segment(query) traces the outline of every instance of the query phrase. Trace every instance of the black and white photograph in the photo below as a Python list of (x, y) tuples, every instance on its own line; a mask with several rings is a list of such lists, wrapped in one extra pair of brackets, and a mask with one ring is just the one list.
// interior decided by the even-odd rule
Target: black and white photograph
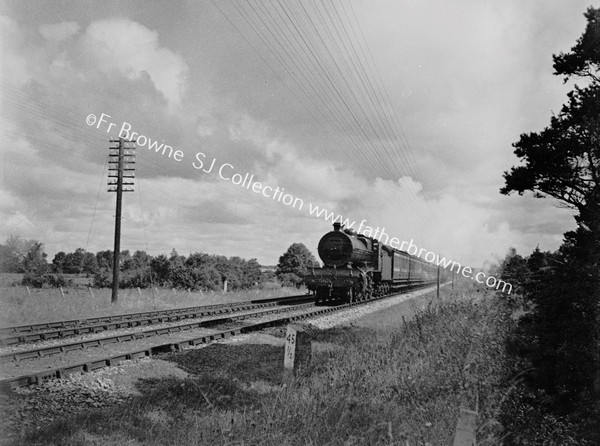
[(187, 446), (473, 446), (510, 445), (600, 446), (600, 0), (0, 0), (0, 445)]

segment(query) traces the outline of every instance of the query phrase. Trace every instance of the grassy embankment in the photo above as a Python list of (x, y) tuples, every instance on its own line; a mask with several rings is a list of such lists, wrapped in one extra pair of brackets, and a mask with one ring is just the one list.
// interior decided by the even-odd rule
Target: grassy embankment
[[(451, 444), (461, 403), (474, 409), (476, 388), (479, 396), (478, 441), (479, 446), (498, 444), (499, 427), (497, 421), (501, 404), (507, 392), (505, 385), (508, 368), (503, 355), (503, 343), (512, 322), (503, 305), (489, 292), (471, 290), (451, 291), (445, 287), (440, 302), (433, 302), (409, 321), (401, 322), (406, 311), (400, 305), (368, 317), (382, 323), (376, 329), (358, 326), (313, 331), (313, 341), (331, 346), (314, 354), (312, 365), (286, 387), (281, 385), (283, 347), (267, 345), (220, 344), (168, 357), (193, 375), (187, 379), (150, 380), (140, 383), (141, 396), (133, 397), (127, 404), (108, 410), (88, 410), (28, 434), (24, 441), (43, 444), (80, 445), (88, 444), (209, 445), (306, 445), (442, 445)], [(478, 388), (470, 371), (475, 365), (477, 369)]]
[(99, 289), (95, 288), (90, 291), (87, 287), (79, 285), (63, 288), (64, 297), (59, 288), (28, 288), (14, 284), (20, 282), (20, 274), (0, 274), (0, 306), (3, 310), (0, 314), (0, 326), (22, 325), (32, 323), (76, 319), (119, 314), (234, 302), (298, 294), (302, 294), (306, 290), (298, 290), (294, 288), (276, 288), (247, 290), (224, 293), (208, 291), (207, 292), (166, 289), (162, 288), (144, 289), (121, 289), (117, 304), (111, 304), (111, 289), (105, 288)]

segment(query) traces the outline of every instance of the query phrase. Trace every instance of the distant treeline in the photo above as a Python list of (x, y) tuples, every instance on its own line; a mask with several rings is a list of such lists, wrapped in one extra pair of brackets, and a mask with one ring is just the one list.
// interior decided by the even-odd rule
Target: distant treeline
[[(120, 288), (136, 287), (145, 288), (154, 286), (195, 290), (214, 290), (221, 289), (226, 279), (229, 290), (244, 289), (276, 278), (273, 272), (261, 273), (261, 268), (256, 259), (245, 260), (239, 257), (229, 257), (199, 253), (193, 253), (186, 257), (173, 250), (169, 256), (164, 255), (152, 256), (143, 251), (136, 251), (132, 254), (128, 251), (122, 251), (120, 258)], [(13, 235), (0, 248), (0, 271), (7, 273), (24, 273), (23, 284), (36, 287), (49, 286), (64, 286), (69, 284), (69, 279), (64, 274), (84, 274), (89, 277), (95, 287), (110, 287), (112, 283), (112, 272), (113, 252), (109, 250), (100, 251), (95, 254), (80, 248), (68, 253), (58, 252), (50, 264), (47, 260), (47, 255), (43, 251), (43, 243), (33, 240), (25, 240)]]

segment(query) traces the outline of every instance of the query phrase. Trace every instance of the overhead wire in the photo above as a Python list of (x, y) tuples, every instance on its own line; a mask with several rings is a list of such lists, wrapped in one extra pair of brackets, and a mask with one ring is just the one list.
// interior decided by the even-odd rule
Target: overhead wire
[[(363, 91), (359, 89), (359, 93), (362, 97), (358, 97), (355, 88), (350, 84), (349, 79), (354, 76), (357, 70), (350, 67), (344, 70), (341, 66), (345, 58), (338, 62), (336, 57), (340, 52), (328, 48), (327, 41), (335, 41), (330, 32), (329, 35), (331, 39), (327, 39), (321, 32), (301, 2), (300, 6), (303, 10), (304, 16), (292, 13), (295, 19), (299, 21), (301, 25), (301, 32), (306, 33), (314, 46), (324, 48), (320, 52), (325, 60), (330, 61), (328, 70), (333, 73), (332, 76), (337, 76), (337, 81), (341, 86), (340, 91), (349, 98), (348, 102), (353, 107), (350, 109), (353, 128), (358, 128), (364, 137), (361, 149), (366, 148), (370, 154), (370, 158), (379, 161), (379, 165), (386, 171), (389, 178), (395, 177), (393, 171), (376, 145), (376, 141), (384, 140), (378, 129), (368, 117), (368, 113), (363, 106), (365, 102), (367, 106), (371, 106), (369, 102), (365, 100)], [(302, 22), (310, 24), (311, 28), (304, 27)], [(312, 39), (310, 37), (311, 33), (316, 37)], [(402, 201), (407, 198), (401, 196)], [(319, 10), (320, 17), (323, 17)], [(325, 31), (330, 31), (326, 27)], [(366, 128), (363, 123), (367, 124)]]
[[(50, 152), (55, 153), (69, 150), (69, 157), (64, 159), (60, 166), (70, 168), (64, 164), (64, 160), (81, 159), (96, 164), (106, 165), (106, 151), (109, 134), (103, 129), (98, 129), (94, 126), (83, 125), (85, 118), (78, 115), (71, 109), (55, 103), (48, 103), (37, 97), (31, 97), (18, 88), (0, 81), (0, 85), (3, 89), (3, 103), (10, 106), (3, 108), (3, 115), (7, 114), (8, 108), (12, 113), (11, 119), (6, 121), (14, 122), (14, 128), (0, 127), (0, 132), (9, 135), (14, 138), (23, 138), (31, 144), (42, 157)], [(235, 194), (234, 188), (214, 188), (215, 194), (219, 199), (214, 200), (213, 206), (228, 212), (228, 203)], [(157, 172), (165, 165), (162, 157), (154, 156), (146, 156), (144, 161)], [(51, 134), (60, 140), (56, 141), (46, 138), (47, 132), (44, 131), (47, 123), (51, 123)], [(163, 189), (159, 188), (153, 194), (163, 197), (163, 201), (168, 202), (170, 198)], [(252, 203), (254, 196), (242, 195), (242, 201)], [(104, 140), (102, 150), (98, 150), (98, 135)], [(78, 150), (70, 150), (74, 142)], [(64, 138), (65, 144), (59, 141)], [(90, 246), (88, 241), (85, 246)], [(80, 164), (77, 169), (81, 170)]]
[[(388, 90), (385, 88), (379, 68), (375, 61), (372, 53), (362, 30), (358, 18), (351, 2), (348, 5), (353, 17), (356, 27), (359, 31), (362, 39), (356, 39), (361, 52), (369, 56), (370, 63), (365, 64), (371, 71), (376, 84), (379, 95), (385, 98), (388, 104), (393, 104)], [(411, 145), (404, 131), (395, 107), (389, 106), (388, 108), (393, 116), (395, 125), (393, 127), (397, 133), (399, 140), (403, 142), (408, 149), (406, 152), (411, 160), (413, 168), (416, 172), (418, 178), (423, 179), (424, 175), (414, 155), (415, 151)], [(341, 8), (348, 19), (348, 22), (354, 34), (357, 35), (351, 20), (344, 6), (344, 2), (340, 1)], [(423, 191), (426, 203), (430, 205), (426, 191)], [(366, 48), (366, 51), (362, 48)]]
[[(287, 2), (283, 0), (268, 3), (250, 0), (243, 2), (235, 0), (231, 3), (245, 24), (244, 29), (236, 21), (223, 5), (213, 0), (214, 4), (237, 32), (298, 101), (332, 138), (337, 138), (347, 144), (349, 158), (360, 164), (370, 176), (397, 180), (400, 173), (422, 178), (414, 153), (399, 123), (399, 119), (365, 39), (354, 9), (349, 5), (350, 15), (341, 1), (336, 7), (335, 0), (307, 3)], [(105, 131), (81, 125), (82, 119), (74, 118), (71, 110), (44, 103), (15, 88), (9, 100), (12, 108), (29, 117), (20, 122), (20, 127), (25, 130), (23, 136), (43, 147), (62, 148), (59, 144), (43, 140), (39, 127), (40, 121), (67, 131), (69, 141), (84, 145), (73, 155), (94, 162), (101, 162), (100, 151), (87, 145), (98, 144), (90, 135), (107, 135)], [(428, 225), (419, 197), (400, 194), (401, 199), (412, 200), (412, 210)], [(161, 165), (158, 158), (149, 157), (147, 162), (157, 167)], [(324, 146), (323, 151), (335, 155), (331, 146)], [(20, 132), (3, 128), (3, 131), (15, 134)], [(217, 194), (229, 194), (224, 190), (219, 190)], [(226, 208), (222, 202), (214, 205)], [(405, 166), (397, 164), (404, 159)], [(257, 36), (261, 44), (256, 43)]]
[[(343, 123), (340, 119), (340, 114), (323, 107), (319, 100), (308, 105), (305, 101), (285, 79), (277, 69), (265, 57), (256, 46), (249, 39), (243, 31), (229, 17), (226, 12), (222, 10), (218, 3), (213, 0), (214, 5), (244, 40), (253, 50), (271, 71), (286, 87), (316, 122), (335, 120), (342, 127)], [(290, 78), (294, 78), (294, 68), (302, 75), (302, 80), (294, 79), (304, 94), (309, 99), (313, 93), (321, 97), (329, 93), (323, 90), (315, 78), (311, 79), (309, 75), (302, 71), (299, 66), (295, 63), (290, 67), (277, 51), (272, 48), (271, 53)], [(246, 15), (246, 22), (253, 30), (264, 45), (268, 47), (272, 45), (269, 40), (262, 36), (257, 30), (259, 26), (255, 20), (234, 1), (233, 5), (240, 15)], [(330, 124), (323, 127), (325, 131), (334, 138), (339, 137), (344, 138), (343, 134), (337, 126)], [(316, 117), (315, 112), (320, 114), (320, 117)], [(296, 59), (290, 56), (290, 60), (294, 61)], [(276, 38), (273, 42), (280, 43)], [(260, 19), (260, 14), (256, 14)], [(309, 68), (308, 73), (311, 72)]]
[[(288, 68), (288, 72), (293, 75), (293, 68), (297, 68), (303, 79), (307, 81), (308, 86), (304, 86), (302, 79), (296, 79), (304, 94), (312, 100), (313, 108), (316, 107), (326, 118), (331, 117), (330, 124), (325, 128), (335, 131), (338, 137), (345, 139), (349, 138), (354, 146), (358, 146), (358, 142), (351, 127), (341, 118), (344, 116), (343, 112), (335, 102), (331, 94), (320, 81), (320, 78), (310, 75), (305, 75), (295, 61), (300, 59), (308, 69), (308, 73), (314, 73), (299, 53), (287, 55), (294, 67)], [(329, 103), (337, 107), (335, 111), (323, 106), (323, 98), (326, 98)], [(291, 45), (287, 47), (280, 44), (286, 54), (287, 52), (286, 48), (294, 48), (289, 38), (286, 38)], [(268, 23), (261, 19), (266, 29), (270, 30), (271, 28)], [(362, 160), (356, 153), (352, 153), (357, 161)], [(281, 43), (274, 34), (274, 42)], [(287, 62), (281, 59), (282, 66), (286, 66)], [(338, 126), (331, 124), (331, 120), (336, 122)], [(261, 18), (261, 14), (256, 11), (256, 15)], [(344, 133), (340, 131), (340, 126), (346, 132)], [(313, 68), (316, 68), (314, 61), (313, 62)]]
[[(324, 31), (320, 29), (301, 2), (295, 11), (290, 5), (278, 0), (268, 4), (256, 2), (233, 3), (238, 13), (271, 54), (289, 74), (300, 73), (291, 78), (312, 103), (318, 104), (321, 112), (324, 98), (328, 100), (328, 115), (345, 119), (342, 125), (347, 134), (361, 133), (364, 141), (352, 140), (351, 145), (354, 160), (365, 161), (365, 157), (359, 154), (366, 151), (368, 160), (376, 162), (377, 168), (369, 166), (371, 172), (385, 172), (384, 177), (397, 179), (395, 172), (403, 171), (412, 176), (411, 172), (419, 172), (411, 147), (405, 144), (406, 137), (391, 122), (388, 112), (384, 109), (381, 79), (370, 72), (375, 81), (371, 81), (356, 47), (360, 48), (364, 58), (364, 50), (358, 41), (355, 45), (334, 4), (332, 10), (325, 8), (325, 14), (318, 9), (317, 14)], [(425, 216), (421, 201), (416, 196), (410, 197), (412, 208), (428, 226), (432, 225)], [(315, 79), (314, 72), (320, 72), (311, 91), (305, 86), (308, 76), (301, 71), (301, 65), (307, 68), (311, 65), (314, 71), (309, 73)], [(347, 58), (341, 58), (341, 63), (327, 43), (324, 32), (328, 34), (339, 54), (343, 46)], [(220, 7), (221, 12), (249, 44), (251, 40)], [(397, 152), (392, 145), (393, 140), (398, 142), (399, 154), (405, 161), (407, 168), (403, 169), (397, 164)], [(267, 59), (255, 45), (251, 45), (254, 51), (267, 63)], [(326, 14), (334, 31), (326, 26)], [(268, 9), (273, 9), (279, 17), (279, 22)], [(373, 139), (381, 142), (379, 148), (374, 146)], [(360, 102), (367, 102), (368, 112)], [(376, 116), (377, 120), (370, 119), (369, 113)], [(340, 115), (340, 108), (348, 113)], [(319, 4), (312, 2), (317, 10)], [(259, 19), (263, 26), (256, 25)], [(332, 38), (335, 32), (338, 38)], [(284, 47), (281, 40), (287, 42)], [(327, 121), (329, 127), (333, 121)]]
[[(108, 166), (108, 161), (109, 157), (107, 153), (102, 174), (100, 178), (100, 182), (96, 199), (90, 223), (90, 227), (88, 231), (88, 235), (86, 241), (84, 251), (88, 252), (87, 251), (89, 247), (89, 243), (91, 236), (94, 221), (99, 201), (102, 188), (105, 180), (105, 176), (106, 170)], [(81, 274), (84, 266), (84, 259), (82, 259), (79, 274)]]
[[(313, 68), (310, 72), (312, 73), (320, 71), (325, 73), (326, 79), (331, 90), (327, 92), (326, 87), (320, 83), (320, 77), (313, 76), (314, 81), (310, 84), (315, 85), (320, 85), (319, 91), (316, 96), (311, 97), (315, 103), (321, 105), (324, 97), (328, 99), (327, 104), (333, 104), (336, 109), (332, 112), (330, 109), (329, 113), (335, 117), (338, 122), (346, 116), (342, 107), (349, 109), (351, 113), (354, 113), (345, 99), (338, 86), (342, 83), (336, 81), (330, 74), (331, 72), (324, 67), (325, 63), (323, 56), (314, 52), (308, 55), (308, 60), (312, 62)], [(302, 42), (302, 32), (292, 32), (292, 34), (300, 45), (301, 49), (295, 52), (295, 58), (288, 54), (287, 55), (292, 62), (296, 60), (304, 60), (302, 52), (306, 55), (308, 50), (310, 50), (310, 45), (306, 41)], [(357, 147), (357, 152), (360, 153), (360, 145), (355, 136), (356, 125), (352, 125), (346, 121), (341, 123), (347, 135), (353, 135), (353, 142), (355, 147)], [(263, 29), (269, 30), (273, 27), (263, 19), (264, 15), (256, 13), (257, 17), (262, 20), (263, 25)], [(344, 104), (340, 105), (335, 101), (336, 97), (341, 98)], [(288, 53), (287, 48), (296, 48), (293, 46), (284, 47), (284, 52)], [(355, 158), (361, 162), (364, 159), (358, 156)], [(275, 6), (274, 8), (281, 18), (281, 14)], [(273, 40), (278, 42), (277, 36), (273, 36)], [(290, 18), (289, 24), (294, 25)], [(288, 16), (289, 19), (289, 13), (285, 11)], [(325, 89), (325, 93), (321, 92)], [(296, 79), (297, 83), (300, 80)]]
[[(309, 50), (308, 57), (317, 59), (319, 72), (325, 76), (332, 91), (333, 100), (338, 100), (341, 107), (340, 116), (350, 118), (346, 124), (346, 130), (348, 134), (361, 133), (365, 138), (363, 142), (367, 142), (367, 148), (371, 150), (372, 155), (379, 159), (380, 163), (380, 167), (387, 168), (386, 167), (379, 155), (370, 142), (363, 124), (359, 118), (359, 111), (356, 110), (356, 102), (353, 103), (351, 95), (348, 95), (347, 83), (345, 83), (343, 77), (339, 76), (340, 72), (331, 66), (331, 61), (335, 61), (331, 54), (327, 54), (323, 52), (323, 48), (328, 51), (325, 45), (315, 45), (315, 41), (312, 37), (310, 32), (306, 32), (303, 28), (302, 21), (293, 10), (286, 10), (285, 13), (288, 22), (293, 28), (295, 32), (300, 38), (302, 42)], [(361, 146), (359, 143), (357, 153), (360, 153)], [(278, 0), (278, 4), (283, 8), (283, 3)], [(319, 37), (317, 32), (316, 36)]]
[[(385, 129), (382, 128), (379, 121), (372, 122), (367, 111), (361, 105), (362, 103), (366, 104), (370, 113), (376, 114), (375, 106), (363, 81), (361, 82), (359, 69), (345, 57), (341, 57), (338, 65), (336, 55), (339, 54), (351, 55), (346, 46), (344, 40), (336, 29), (338, 36), (345, 47), (345, 51), (339, 45), (337, 40), (325, 22), (322, 12), (316, 7), (316, 17), (320, 19), (329, 38), (321, 34), (317, 26), (311, 18), (301, 2), (300, 5), (304, 11), (307, 19), (311, 24), (319, 37), (322, 46), (327, 48), (327, 42), (334, 42), (335, 47), (327, 51), (330, 59), (334, 61), (336, 68), (347, 87), (346, 91), (352, 95), (355, 103), (359, 106), (364, 121), (368, 123), (372, 134), (365, 136), (367, 141), (372, 143), (373, 140), (383, 142), (379, 147), (383, 148), (385, 153), (392, 162), (397, 171), (403, 171), (400, 167), (396, 165), (395, 161), (390, 150), (385, 143), (391, 140), (391, 135), (385, 133)], [(376, 145), (374, 141), (370, 146), (372, 156), (377, 157), (382, 164), (387, 167), (388, 164)], [(395, 180), (394, 171), (388, 167), (388, 175), (391, 178)], [(353, 85), (350, 84), (349, 79), (354, 80)], [(401, 199), (405, 200), (409, 197), (401, 196)], [(355, 91), (359, 91), (360, 99), (357, 95)], [(345, 70), (340, 66), (345, 64)], [(356, 81), (358, 77), (358, 86)]]
[[(327, 2), (323, 2), (326, 12), (338, 34), (341, 43), (347, 42), (350, 48), (346, 47), (346, 54), (354, 57), (358, 64), (355, 71), (359, 74), (363, 85), (368, 91), (368, 96), (380, 118), (381, 124), (387, 137), (384, 141), (390, 146), (387, 152), (389, 157), (394, 163), (398, 171), (404, 171), (413, 177), (415, 173), (418, 179), (424, 178), (415, 159), (413, 151), (400, 128), (400, 135), (397, 126), (394, 126), (390, 119), (388, 109), (395, 113), (391, 99), (384, 86), (377, 65), (371, 56), (371, 64), (362, 59), (355, 47), (361, 48), (361, 53), (364, 57), (363, 45), (367, 47), (366, 38), (358, 39), (355, 32), (352, 38), (349, 32), (336, 7), (332, 8), (333, 16), (327, 7)], [(408, 165), (409, 169), (401, 169), (395, 161), (396, 150), (393, 141), (395, 141), (402, 157)], [(425, 213), (421, 200), (416, 200), (415, 204), (419, 208), (421, 213)], [(344, 3), (340, 2), (340, 6), (345, 12)], [(343, 33), (345, 40), (339, 33), (340, 28)], [(366, 67), (374, 67), (368, 73)], [(382, 94), (382, 88), (386, 92), (386, 96)], [(424, 195), (426, 205), (430, 205)], [(378, 89), (373, 87), (374, 82)], [(336, 25), (336, 18), (339, 25)]]

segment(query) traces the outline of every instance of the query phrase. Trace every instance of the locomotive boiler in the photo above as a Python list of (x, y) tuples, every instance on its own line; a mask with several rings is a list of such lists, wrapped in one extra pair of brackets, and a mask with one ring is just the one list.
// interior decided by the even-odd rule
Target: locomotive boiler
[(346, 229), (337, 221), (333, 226), (333, 230), (322, 237), (318, 245), (318, 254), (323, 263), (323, 268), (311, 268), (304, 278), (307, 288), (314, 293), (316, 304), (352, 302), (359, 300), (365, 300), (391, 292), (423, 285), (430, 283), (437, 277), (437, 267), (417, 257), (412, 256), (407, 253), (382, 244), (376, 239), (357, 233), (350, 229)]

